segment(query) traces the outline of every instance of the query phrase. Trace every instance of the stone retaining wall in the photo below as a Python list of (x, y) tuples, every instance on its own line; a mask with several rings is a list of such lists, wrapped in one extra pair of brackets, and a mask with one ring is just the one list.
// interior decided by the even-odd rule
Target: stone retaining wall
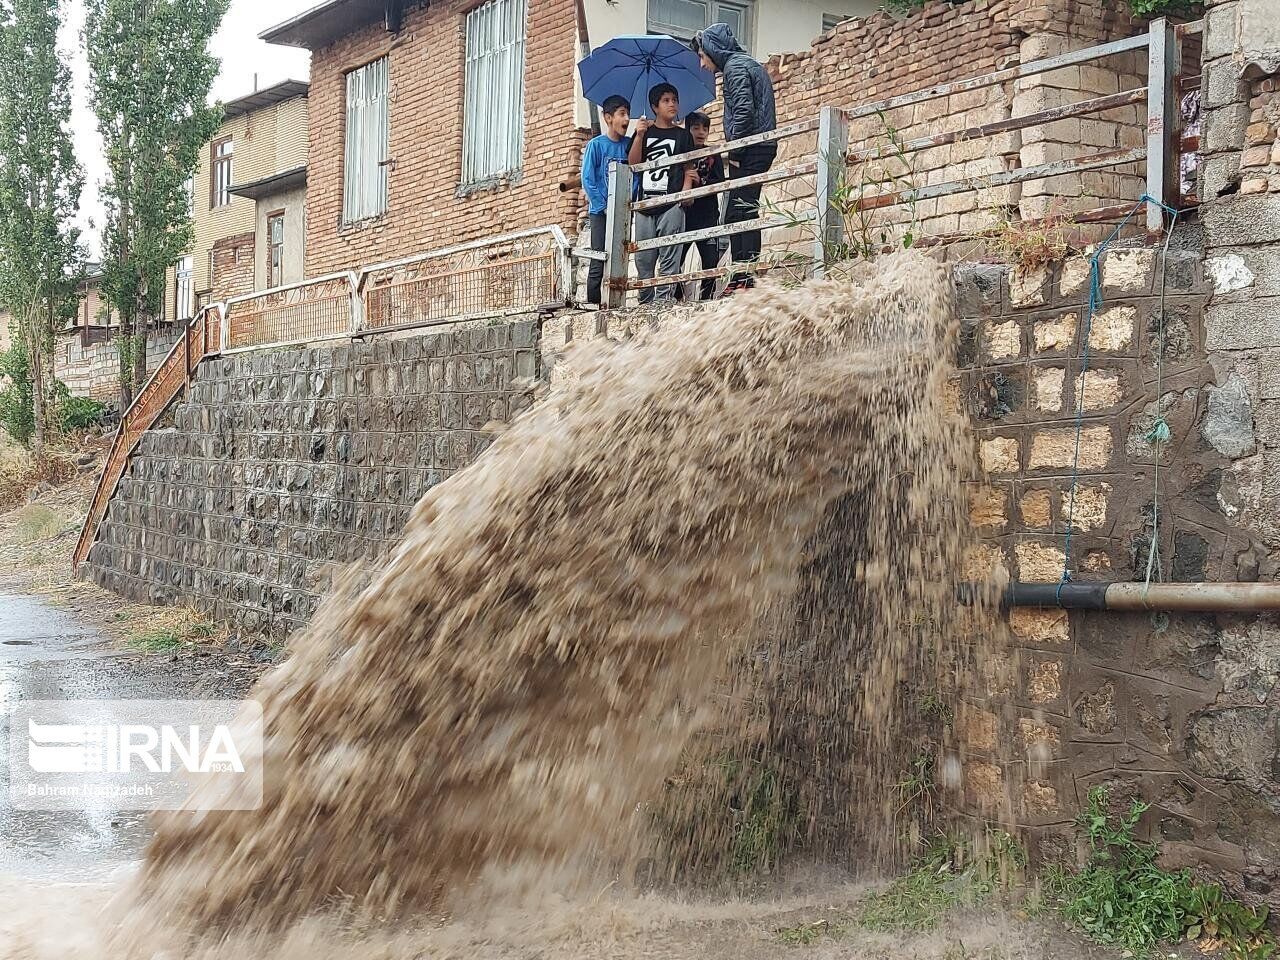
[(506, 420), (530, 402), (525, 381), (537, 375), (539, 365), (535, 322), (484, 326), (395, 340), (359, 341), (336, 347), (298, 348), (205, 361), (188, 395), (171, 413), (171, 425), (147, 433), (119, 485), (85, 567), (88, 577), (121, 595), (147, 602), (191, 605), (237, 627), (282, 638), (308, 620), (333, 573), (356, 561), (377, 557), (395, 542), (413, 506), (428, 489), (473, 461), (490, 443), (485, 424)]
[[(1172, 251), (1163, 269), (1158, 249), (1114, 250), (1102, 260), (1103, 305), (1085, 338), (1088, 263), (1083, 257), (1012, 277), (1001, 267), (969, 268), (957, 277), (964, 346), (961, 395), (974, 422), (988, 479), (971, 490), (971, 518), (983, 536), (970, 555), (975, 577), (995, 566), (1021, 581), (1055, 582), (1066, 568), (1075, 581), (1142, 581), (1154, 537), (1160, 549), (1153, 567), (1160, 579), (1175, 581), (1273, 580), (1280, 570), (1274, 542), (1249, 519), (1261, 512), (1274, 517), (1277, 505), (1260, 502), (1240, 469), (1257, 448), (1253, 412), (1235, 374), (1217, 364), (1205, 310), (1218, 296), (1204, 277), (1200, 250)], [(1273, 617), (1130, 615), (1016, 608), (1008, 615), (1012, 642), (1006, 664), (991, 664), (990, 698), (967, 704), (958, 719), (965, 748), (964, 805), (972, 815), (1011, 817), (1043, 859), (1075, 857), (1074, 821), (1091, 786), (1108, 785), (1117, 808), (1140, 796), (1153, 806), (1141, 824), (1148, 836), (1161, 838), (1164, 860), (1221, 880), (1248, 899), (1280, 903), (1280, 629)], [(1159, 414), (1170, 427), (1171, 440), (1159, 453), (1159, 530), (1152, 532), (1158, 453), (1148, 436)], [(1069, 521), (1078, 398), (1084, 400), (1073, 520)], [(1162, 284), (1165, 327), (1162, 369), (1158, 369)]]

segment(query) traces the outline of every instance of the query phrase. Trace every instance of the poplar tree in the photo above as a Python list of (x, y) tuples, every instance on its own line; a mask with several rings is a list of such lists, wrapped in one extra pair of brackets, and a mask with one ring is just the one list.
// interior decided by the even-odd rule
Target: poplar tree
[(70, 131), (71, 101), (70, 73), (56, 46), (61, 11), (59, 0), (0, 0), (0, 300), (12, 313), (17, 350), (23, 351), (30, 380), (33, 430), (30, 444), (41, 455), (57, 421), (53, 353), (56, 331), (76, 314), (84, 257), (75, 221), (84, 177), (75, 157)]
[(197, 170), (201, 153), (221, 122), (222, 110), (207, 102), (220, 65), (208, 47), (225, 14), (229, 0), (86, 0), (85, 45), (90, 68), (92, 102), (105, 147), (107, 175), (102, 192), (107, 215), (103, 237), (103, 294), (120, 319), (121, 400), (126, 406), (146, 379), (146, 334), (163, 309), (166, 270), (187, 250), (193, 234), (188, 183)]

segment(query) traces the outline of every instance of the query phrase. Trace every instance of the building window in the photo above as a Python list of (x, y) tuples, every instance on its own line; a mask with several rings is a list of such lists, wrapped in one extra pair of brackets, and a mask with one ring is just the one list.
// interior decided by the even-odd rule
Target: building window
[(519, 170), (522, 162), (524, 119), (524, 78), (526, 0), (490, 0), (466, 16), (463, 160), (462, 178), (464, 183), (475, 183), (497, 179)]
[(280, 211), (267, 216), (267, 288), (271, 289), (284, 284), (283, 273), (285, 222), (285, 211)]
[(175, 319), (179, 321), (189, 320), (194, 313), (193, 256), (186, 256), (177, 261), (175, 268)]
[(347, 224), (386, 213), (388, 197), (389, 107), (389, 62), (385, 57), (347, 74), (343, 220)]
[(825, 13), (822, 16), (822, 33), (826, 33), (839, 24), (847, 20), (852, 19), (852, 16), (847, 14)]
[(214, 142), (211, 147), (211, 209), (227, 205), (231, 202), (230, 188), (232, 184), (234, 143), (230, 137)]
[(648, 0), (648, 33), (653, 34), (664, 34), (687, 40), (692, 38), (694, 34), (714, 23), (721, 22), (727, 24), (744, 49), (750, 50), (750, 3), (730, 0)]

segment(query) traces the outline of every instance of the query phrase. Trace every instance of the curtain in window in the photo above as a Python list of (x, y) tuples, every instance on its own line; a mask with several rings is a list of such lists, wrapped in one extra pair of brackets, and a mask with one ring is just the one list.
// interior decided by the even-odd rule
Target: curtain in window
[(470, 183), (496, 178), (519, 169), (521, 165), (524, 125), (524, 75), (526, 0), (492, 0), (467, 15), (464, 107), (463, 182)]

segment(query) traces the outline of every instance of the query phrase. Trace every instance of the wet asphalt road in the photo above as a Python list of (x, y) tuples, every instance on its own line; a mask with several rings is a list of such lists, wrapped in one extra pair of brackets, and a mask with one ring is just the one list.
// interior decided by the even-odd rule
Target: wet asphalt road
[(207, 658), (195, 662), (160, 654), (144, 654), (112, 647), (101, 634), (37, 597), (0, 594), (0, 771), (0, 875), (43, 881), (91, 881), (105, 878), (140, 856), (148, 835), (146, 812), (117, 810), (107, 803), (96, 809), (72, 811), (18, 811), (9, 805), (8, 714), (13, 703), (25, 700), (92, 699), (181, 699), (217, 696), (223, 692), (208, 690), (212, 664)]

